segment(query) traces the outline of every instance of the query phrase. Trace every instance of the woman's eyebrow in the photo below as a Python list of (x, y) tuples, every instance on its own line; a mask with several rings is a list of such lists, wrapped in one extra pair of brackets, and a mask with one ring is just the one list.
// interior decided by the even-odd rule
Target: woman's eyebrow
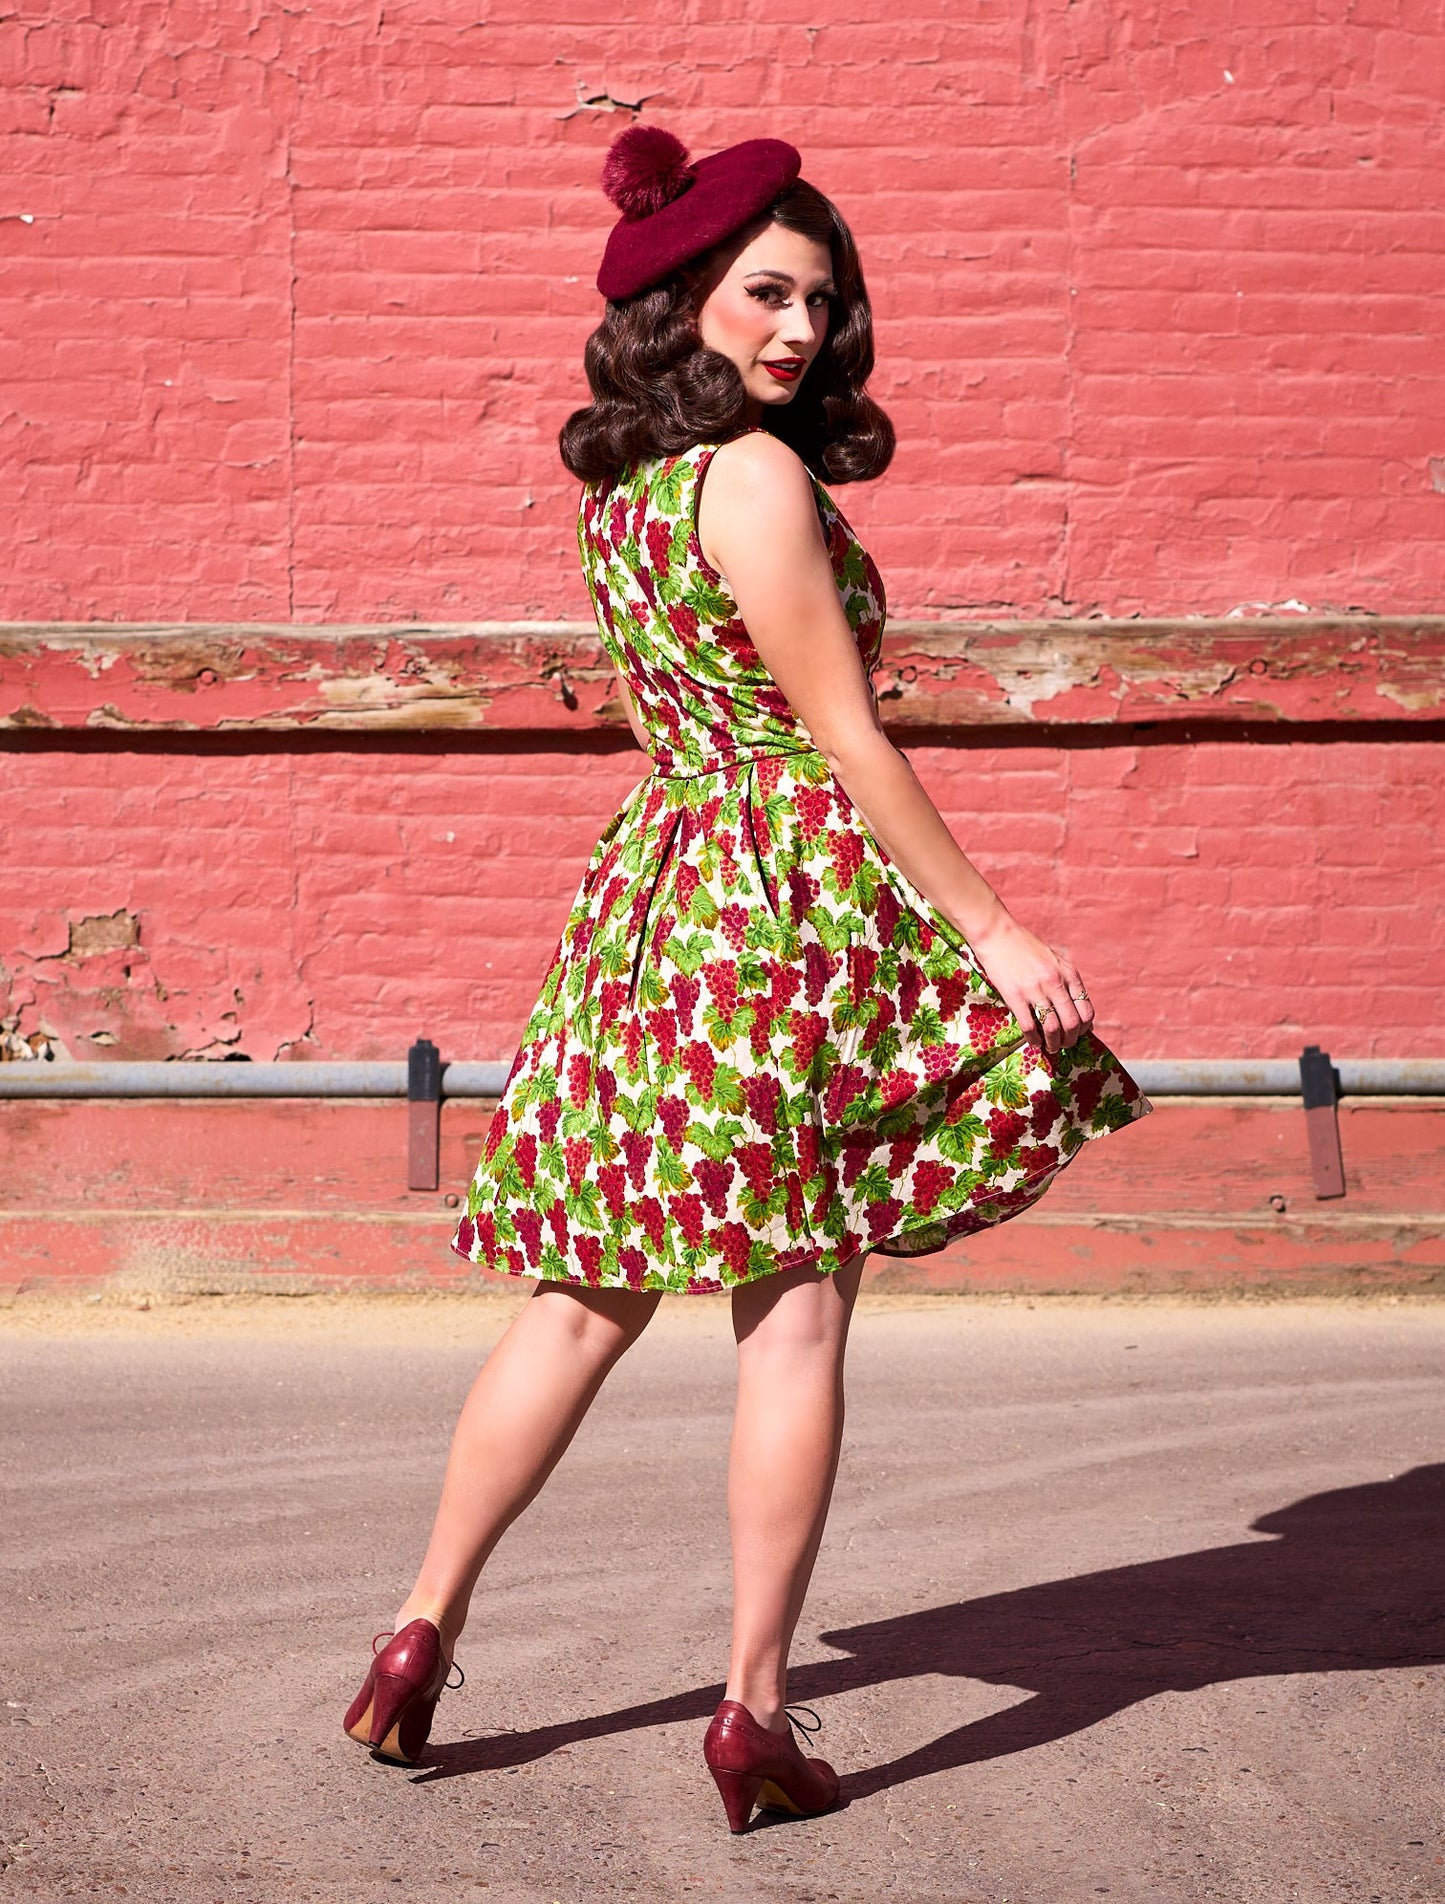
[[(778, 280), (790, 286), (794, 285), (796, 281), (792, 275), (784, 271), (772, 268), (758, 268), (744, 275), (748, 278), (762, 276)], [(829, 273), (820, 282), (819, 288), (825, 285), (833, 285), (833, 276)]]

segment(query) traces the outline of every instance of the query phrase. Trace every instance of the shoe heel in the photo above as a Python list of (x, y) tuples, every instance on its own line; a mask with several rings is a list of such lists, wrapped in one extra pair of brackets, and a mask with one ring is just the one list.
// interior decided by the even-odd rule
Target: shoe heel
[(746, 1830), (764, 1781), (760, 1776), (709, 1766), (710, 1770), (723, 1802), (731, 1832), (740, 1833)]
[(374, 1756), (393, 1762), (411, 1766), (418, 1762), (429, 1738), (438, 1698), (416, 1701), (402, 1710), (391, 1729), (373, 1749)]
[(420, 1697), (417, 1686), (402, 1678), (379, 1674), (375, 1682), (367, 1743), (373, 1752), (386, 1758), (407, 1762), (413, 1761), (426, 1741), (437, 1700)]
[(398, 1718), (416, 1689), (406, 1681), (389, 1675), (377, 1675), (374, 1683), (367, 1742), (373, 1749), (380, 1745), (396, 1725)]
[(765, 1809), (784, 1812), (796, 1817), (802, 1817), (807, 1815), (799, 1804), (778, 1784), (772, 1780), (764, 1780), (758, 1798), (758, 1803)]
[(359, 1694), (343, 1718), (343, 1728), (347, 1736), (364, 1745), (369, 1745), (372, 1705), (374, 1685), (374, 1672), (369, 1672)]

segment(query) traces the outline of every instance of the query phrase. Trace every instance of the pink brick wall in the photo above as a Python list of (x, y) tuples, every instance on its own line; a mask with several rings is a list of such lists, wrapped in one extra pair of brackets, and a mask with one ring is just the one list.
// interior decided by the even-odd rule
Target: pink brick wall
[[(627, 748), (444, 751), (379, 745), (371, 751), (0, 753), (0, 809), (25, 820), (8, 828), (0, 908), (0, 1007), (59, 1034), (76, 1057), (206, 1056), (396, 1058), (416, 1034), (432, 1035), (450, 1058), (509, 1058), (601, 823), (642, 776), (642, 756)], [(1124, 1056), (1290, 1056), (1314, 1040), (1345, 1056), (1438, 1056), (1445, 785), (1432, 744), (1364, 739), (1298, 746), (1225, 740), (1069, 747), (1042, 738), (1036, 744), (915, 747), (910, 754), (961, 840), (1025, 919), (1072, 949), (1089, 979), (1109, 1037)]]
[(333, 619), (575, 617), (586, 612), (572, 541), (576, 488), (555, 457), (555, 430), (584, 394), (579, 353), (599, 308), (591, 281), (608, 219), (595, 182), (602, 149), (628, 118), (578, 99), (638, 100), (702, 151), (763, 131), (790, 136), (857, 229), (878, 311), (878, 393), (898, 420), (902, 447), (889, 479), (847, 505), (884, 567), (895, 612), (1209, 613), (1256, 601), (1414, 613), (1437, 605), (1445, 527), (1445, 365), (1438, 328), (1445, 26), (1428, 0), (1322, 8), (1313, 0), (1216, 0), (1212, 6), (1016, 0), (974, 10), (929, 0), (861, 0), (846, 20), (743, 0), (717, 19), (669, 4), (531, 6), (329, 0), (298, 10), (193, 0), (19, 0), (0, 23), (5, 196), (0, 208), (0, 441), (8, 476), (0, 616), (19, 619)]
[[(602, 151), (628, 117), (581, 100), (637, 100), (701, 151), (765, 131), (791, 137), (858, 232), (879, 318), (877, 391), (899, 424), (900, 454), (886, 481), (841, 499), (883, 566), (893, 615), (1205, 615), (1268, 603), (1415, 615), (1445, 606), (1445, 359), (1438, 342), (1445, 24), (1426, 0), (1109, 5), (1103, 0), (1002, 0), (992, 9), (863, 0), (844, 24), (742, 0), (721, 20), (663, 4), (536, 9), (330, 0), (297, 11), (203, 0), (23, 0), (0, 20), (0, 449), (7, 475), (0, 619), (200, 621), (585, 618), (573, 536), (577, 488), (555, 457), (556, 428), (584, 395), (580, 349), (600, 307), (591, 282), (608, 221), (595, 181)], [(88, 1056), (394, 1057), (420, 1031), (460, 1058), (508, 1056), (598, 829), (643, 769), (639, 756), (587, 737), (311, 744), (282, 738), (67, 745), (62, 735), (0, 753), (0, 1011)], [(1025, 917), (1075, 950), (1126, 1056), (1289, 1055), (1314, 1038), (1343, 1055), (1438, 1055), (1445, 801), (1436, 742), (1286, 722), (1245, 738), (962, 734), (912, 751), (959, 836)]]

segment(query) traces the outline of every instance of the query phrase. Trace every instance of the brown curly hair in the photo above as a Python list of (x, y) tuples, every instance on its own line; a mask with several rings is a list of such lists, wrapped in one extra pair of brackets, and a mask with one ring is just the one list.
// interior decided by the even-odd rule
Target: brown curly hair
[(732, 360), (700, 343), (695, 309), (724, 251), (733, 252), (772, 222), (829, 247), (835, 284), (827, 334), (791, 405), (765, 411), (765, 428), (792, 447), (813, 473), (839, 484), (876, 478), (889, 466), (896, 439), (891, 419), (863, 389), (874, 365), (871, 309), (854, 238), (833, 203), (801, 179), (789, 187), (744, 231), (631, 298), (607, 302), (604, 318), (585, 345), (584, 366), (594, 401), (568, 417), (558, 436), (565, 467), (584, 482), (606, 483), (628, 464), (649, 456), (678, 454), (704, 441), (726, 440), (744, 427), (747, 392)]

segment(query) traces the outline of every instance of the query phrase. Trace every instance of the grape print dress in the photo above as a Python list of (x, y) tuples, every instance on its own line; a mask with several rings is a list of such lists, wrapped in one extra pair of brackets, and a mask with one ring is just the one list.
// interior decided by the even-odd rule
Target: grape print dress
[[(863, 1251), (920, 1255), (1028, 1209), (1087, 1139), (1118, 1129), (1152, 1108), (1116, 1057), (1090, 1033), (1053, 1057), (1032, 1043), (984, 975), (966, 941), (887, 857), (761, 662), (722, 577), (705, 559), (696, 532), (695, 503), (716, 443), (631, 465), (610, 486), (585, 486), (577, 525), (581, 559), (605, 644), (628, 682), (656, 765), (607, 824), (587, 867), (493, 1120), (451, 1247), (469, 1262), (509, 1275), (635, 1290), (714, 1291), (800, 1264), (831, 1273)], [(878, 570), (816, 478), (817, 505), (841, 599), (867, 672), (879, 662), (886, 600)]]

